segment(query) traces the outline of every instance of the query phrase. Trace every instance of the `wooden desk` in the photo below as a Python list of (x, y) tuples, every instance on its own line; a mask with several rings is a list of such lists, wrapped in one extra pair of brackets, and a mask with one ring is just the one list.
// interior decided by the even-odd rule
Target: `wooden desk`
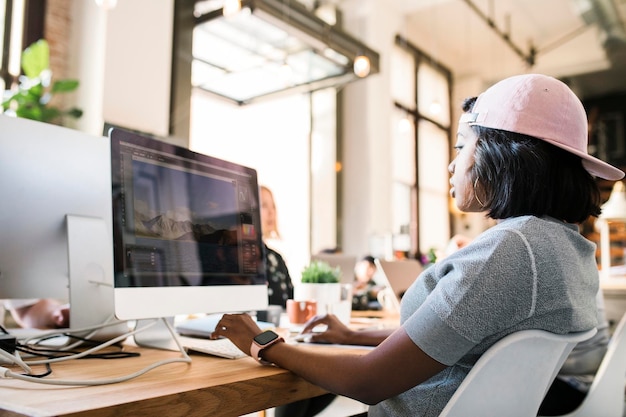
[[(238, 416), (326, 393), (326, 391), (301, 379), (290, 372), (276, 367), (261, 366), (251, 358), (233, 360), (193, 354), (191, 364), (179, 363), (165, 365), (127, 382), (89, 387), (69, 387), (46, 385), (10, 379), (0, 379), (0, 417), (35, 416), (96, 416), (100, 417), (137, 416), (187, 417), (202, 416)], [(47, 378), (91, 380), (103, 379), (132, 373), (160, 360), (180, 356), (180, 353), (129, 346), (128, 350), (141, 352), (141, 357), (112, 360), (90, 359), (73, 360), (52, 365), (53, 375)]]
[(383, 310), (353, 310), (351, 313), (351, 318), (376, 318), (385, 319), (389, 321), (397, 320), (399, 321), (399, 313), (390, 312)]
[(360, 311), (352, 311), (351, 316), (351, 326), (358, 328), (362, 328), (375, 325), (380, 327), (391, 328), (399, 327), (400, 323), (400, 317), (399, 313), (386, 311), (370, 310), (362, 310)]

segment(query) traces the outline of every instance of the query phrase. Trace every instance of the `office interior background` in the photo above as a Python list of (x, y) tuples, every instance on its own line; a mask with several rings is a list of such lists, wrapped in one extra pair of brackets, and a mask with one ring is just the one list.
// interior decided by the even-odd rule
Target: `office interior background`
[[(474, 236), (490, 225), (481, 215), (458, 213), (448, 195), (448, 167), (462, 98), (476, 95), (496, 81), (515, 74), (539, 71), (566, 81), (585, 103), (590, 117), (591, 152), (619, 166), (626, 165), (624, 114), (626, 110), (626, 0), (266, 0), (281, 7), (269, 46), (262, 35), (240, 35), (225, 27), (213, 29), (194, 22), (193, 16), (220, 7), (223, 0), (192, 1), (188, 0), (1, 0), (5, 22), (3, 49), (9, 59), (2, 62), (4, 89), (19, 74), (19, 51), (42, 36), (50, 43), (53, 78), (78, 78), (81, 86), (62, 103), (83, 108), (83, 117), (66, 125), (99, 136), (107, 123), (150, 134), (197, 151), (252, 167), (258, 170), (260, 182), (274, 190), (281, 236), (272, 244), (286, 257), (294, 281), (313, 253), (333, 247), (357, 256), (368, 254), (387, 258), (399, 255), (418, 256), (433, 248), (442, 250), (455, 232)], [(292, 7), (300, 6), (375, 51), (373, 72), (365, 78), (353, 77), (307, 91), (292, 87), (289, 73), (281, 72), (283, 62), (307, 66), (307, 60), (298, 60), (290, 47), (295, 32), (280, 23), (292, 19)], [(253, 58), (240, 56), (234, 45), (244, 45), (246, 50), (270, 48), (273, 54)], [(283, 82), (284, 92), (264, 96), (264, 87)], [(237, 67), (244, 73), (228, 78), (218, 67), (233, 76)], [(319, 33), (315, 42), (324, 42), (324, 33)], [(221, 64), (208, 69), (206, 63)]]

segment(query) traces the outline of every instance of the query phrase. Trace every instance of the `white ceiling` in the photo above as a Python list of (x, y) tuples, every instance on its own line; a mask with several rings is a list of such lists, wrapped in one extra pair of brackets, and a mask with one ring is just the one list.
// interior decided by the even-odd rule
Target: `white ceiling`
[[(626, 38), (621, 39), (615, 52), (610, 60), (602, 40), (606, 34), (597, 23), (587, 25), (576, 9), (576, 4), (589, 6), (591, 1), (608, 3), (614, 10), (607, 15), (607, 20), (624, 34), (624, 18), (626, 14), (626, 0), (391, 0), (398, 9), (406, 13), (406, 23), (402, 35), (410, 39), (414, 44), (451, 69), (455, 79), (478, 76), (488, 82), (494, 82), (504, 77), (523, 72), (540, 72), (566, 79), (582, 98), (597, 97), (619, 91), (626, 91)], [(520, 50), (521, 55), (529, 56), (531, 45), (537, 50), (534, 66), (530, 66), (487, 23), (468, 3), (472, 4), (485, 16), (492, 20), (496, 29), (503, 33), (508, 33), (511, 43)]]

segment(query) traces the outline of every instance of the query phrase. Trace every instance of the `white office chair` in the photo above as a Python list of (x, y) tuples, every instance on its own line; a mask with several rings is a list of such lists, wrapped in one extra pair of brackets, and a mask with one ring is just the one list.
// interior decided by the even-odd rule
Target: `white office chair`
[(493, 417), (527, 417), (536, 416), (540, 405), (549, 387), (566, 358), (578, 342), (589, 339), (596, 333), (596, 328), (586, 332), (559, 335), (540, 330), (526, 330), (513, 333), (497, 342), (481, 356), (443, 410), (439, 417), (465, 417), (470, 416)]
[(622, 417), (624, 413), (626, 378), (626, 314), (624, 314), (613, 333), (605, 354), (587, 395), (581, 405), (574, 411), (561, 417)]

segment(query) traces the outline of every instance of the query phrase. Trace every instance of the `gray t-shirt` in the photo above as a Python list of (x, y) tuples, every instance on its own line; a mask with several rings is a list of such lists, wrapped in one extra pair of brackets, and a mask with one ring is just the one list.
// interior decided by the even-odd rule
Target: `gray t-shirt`
[(595, 245), (580, 235), (577, 226), (546, 218), (522, 216), (503, 221), (481, 234), (469, 245), (430, 267), (421, 274), (402, 299), (401, 324), (410, 337), (426, 354), (449, 367), (425, 382), (397, 396), (370, 407), (369, 416), (438, 416), (475, 362), (492, 344), (512, 332), (528, 329), (541, 329), (560, 334), (589, 330), (597, 325), (595, 296), (598, 290), (599, 280), (595, 257)]

